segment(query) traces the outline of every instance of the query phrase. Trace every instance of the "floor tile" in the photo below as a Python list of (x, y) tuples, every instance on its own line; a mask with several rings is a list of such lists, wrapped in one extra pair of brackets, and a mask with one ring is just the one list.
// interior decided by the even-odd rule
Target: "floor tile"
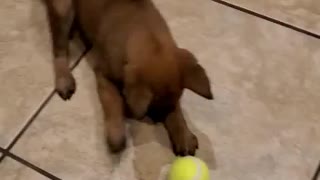
[(299, 27), (305, 29), (314, 33), (320, 34), (320, 1), (314, 0), (266, 0), (262, 1), (250, 0), (227, 0), (225, 1), (254, 11), (259, 13), (285, 22)]
[(319, 67), (320, 51), (319, 41), (304, 35), (259, 19), (219, 5), (212, 5), (201, 0), (195, 8), (192, 1), (184, 1), (184, 8), (179, 9), (180, 3), (164, 1), (159, 1), (159, 4), (168, 4), (169, 8), (162, 9), (174, 30), (175, 36), (185, 46), (193, 50), (207, 69), (212, 78), (216, 99), (212, 102), (206, 102), (189, 93), (185, 97), (184, 104), (187, 114), (197, 128), (209, 137), (213, 145), (217, 166), (214, 173), (215, 179), (245, 179), (249, 180), (260, 179), (310, 179), (317, 164), (320, 154), (320, 146), (315, 140), (320, 137), (318, 108), (320, 97), (318, 93), (320, 86), (317, 82), (320, 75)]
[(131, 149), (124, 153), (123, 160), (116, 166), (120, 166), (121, 173), (118, 172), (117, 167), (114, 171), (112, 164), (114, 159), (109, 156), (103, 136), (103, 120), (100, 111), (100, 105), (96, 96), (95, 89), (95, 81), (92, 73), (84, 61), (79, 67), (75, 71), (75, 77), (77, 81), (77, 91), (71, 101), (67, 102), (62, 101), (58, 96), (55, 96), (39, 116), (34, 123), (18, 143), (13, 151), (42, 168), (49, 171), (63, 179), (106, 179), (116, 175), (120, 180), (135, 175), (129, 170), (133, 168), (124, 168), (130, 165), (130, 159), (133, 154)]
[(10, 158), (5, 158), (3, 162), (1, 163), (0, 164), (0, 175), (2, 180), (49, 180), (47, 177), (43, 176), (35, 171), (14, 160)]
[[(0, 10), (0, 24), (1, 28), (0, 35), (0, 80), (1, 84), (0, 93), (0, 146), (5, 147), (13, 138), (31, 115), (52, 89), (53, 85), (51, 45), (50, 37), (46, 17), (45, 9), (40, 0), (28, 1), (30, 0), (2, 0)], [(74, 45), (71, 54), (73, 60), (80, 55), (80, 50)]]
[[(183, 98), (183, 107), (190, 126), (198, 137), (200, 142), (200, 150), (197, 155), (207, 162), (212, 172), (212, 179), (221, 180), (255, 180), (259, 179), (270, 180), (293, 180), (310, 179), (316, 168), (320, 154), (320, 146), (317, 140), (320, 136), (320, 128), (318, 108), (320, 100), (319, 91), (320, 42), (302, 34), (218, 4), (205, 0), (199, 0), (196, 7), (193, 0), (184, 0), (184, 3), (168, 0), (156, 0), (157, 4), (166, 17), (179, 44), (193, 51), (207, 71), (211, 79), (216, 99), (212, 101), (207, 101), (187, 91)], [(24, 158), (64, 179), (116, 179), (141, 180), (160, 179), (173, 159), (166, 134), (162, 126), (151, 125), (141, 122), (129, 121), (128, 133), (131, 137), (128, 150), (121, 156), (120, 165), (106, 150), (103, 135), (103, 122), (100, 106), (94, 89), (95, 85), (92, 73), (84, 62), (75, 72), (79, 88), (72, 100), (66, 103), (55, 96), (15, 147), (13, 152)]]

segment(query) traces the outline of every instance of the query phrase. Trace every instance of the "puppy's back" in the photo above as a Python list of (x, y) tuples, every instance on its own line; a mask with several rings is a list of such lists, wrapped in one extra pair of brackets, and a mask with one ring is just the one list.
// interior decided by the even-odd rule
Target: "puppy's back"
[[(166, 62), (155, 62), (154, 60), (162, 61), (165, 59), (173, 59), (169, 57), (175, 47), (175, 43), (165, 21), (157, 9), (150, 0), (76, 0), (75, 4), (77, 17), (83, 29), (88, 36), (89, 40), (99, 47), (100, 47), (105, 56), (108, 57), (108, 65), (114, 73), (122, 73), (122, 68), (125, 63), (134, 63), (138, 66), (144, 66), (148, 64), (150, 69), (154, 66), (158, 66)], [(120, 78), (121, 74), (115, 75)]]

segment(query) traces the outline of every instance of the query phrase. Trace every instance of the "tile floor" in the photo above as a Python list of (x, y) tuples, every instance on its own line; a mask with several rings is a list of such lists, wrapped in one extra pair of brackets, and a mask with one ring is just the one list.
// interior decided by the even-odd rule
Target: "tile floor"
[[(257, 1), (231, 0), (225, 1), (197, 0), (185, 0), (181, 2), (169, 0), (154, 0), (167, 20), (176, 39), (182, 47), (188, 48), (194, 52), (210, 75), (216, 99), (208, 102), (189, 92), (184, 93), (183, 107), (190, 126), (199, 138), (200, 146), (197, 156), (205, 160), (210, 168), (213, 180), (317, 180), (316, 173), (320, 159), (320, 114), (318, 108), (320, 104), (320, 40), (320, 9), (315, 0), (280, 0)], [(82, 58), (84, 49), (71, 42), (71, 60), (82, 60), (74, 71), (77, 82), (77, 92), (70, 102), (64, 102), (52, 93), (53, 83), (50, 40), (44, 8), (40, 0), (3, 0), (0, 10), (0, 103), (0, 180), (33, 180), (52, 179), (75, 180), (164, 180), (166, 172), (174, 157), (170, 151), (167, 136), (162, 126), (146, 124), (132, 120), (128, 122), (129, 148), (119, 157), (107, 153), (103, 137), (103, 122), (100, 106), (96, 96), (94, 77), (86, 62), (87, 56)], [(280, 25), (253, 15), (250, 11), (281, 21)], [(240, 10), (247, 7), (249, 12)]]
[(274, 17), (282, 21), (296, 26), (318, 34), (320, 33), (320, 1), (314, 0), (265, 0), (261, 1), (251, 0), (226, 0), (226, 2), (232, 3), (232, 4), (247, 8), (253, 11), (258, 12), (270, 17)]

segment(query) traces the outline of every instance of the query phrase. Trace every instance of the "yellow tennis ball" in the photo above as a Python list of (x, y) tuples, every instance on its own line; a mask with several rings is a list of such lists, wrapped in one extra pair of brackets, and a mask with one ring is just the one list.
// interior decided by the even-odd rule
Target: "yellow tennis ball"
[(188, 156), (184, 157), (178, 157), (173, 163), (169, 172), (168, 176), (168, 180), (210, 180), (209, 174), (209, 170), (205, 162), (198, 158), (191, 156)]

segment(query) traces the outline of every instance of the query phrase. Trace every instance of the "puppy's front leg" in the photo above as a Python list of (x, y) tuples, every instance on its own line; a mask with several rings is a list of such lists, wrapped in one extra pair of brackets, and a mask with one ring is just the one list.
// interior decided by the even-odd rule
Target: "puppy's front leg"
[(125, 125), (123, 111), (124, 106), (123, 104), (123, 100), (116, 87), (108, 80), (97, 70), (95, 70), (97, 85), (98, 94), (101, 102), (104, 113), (106, 126), (106, 132), (107, 140), (109, 147), (112, 152), (118, 152), (124, 149), (126, 145)]
[(196, 149), (198, 149), (198, 142), (197, 138), (189, 129), (183, 116), (180, 105), (178, 105), (175, 110), (168, 115), (164, 122), (165, 128), (167, 129), (172, 145), (173, 150), (176, 155), (184, 156), (189, 155), (195, 155)]
[(68, 38), (72, 23), (74, 14), (72, 4), (72, 0), (46, 0), (47, 7), (51, 30), (52, 39), (53, 45), (53, 50), (54, 60), (53, 60), (55, 75), (55, 86), (56, 90), (62, 99), (66, 100), (71, 98), (71, 97), (75, 91), (76, 86), (74, 78), (69, 68), (68, 55)]

